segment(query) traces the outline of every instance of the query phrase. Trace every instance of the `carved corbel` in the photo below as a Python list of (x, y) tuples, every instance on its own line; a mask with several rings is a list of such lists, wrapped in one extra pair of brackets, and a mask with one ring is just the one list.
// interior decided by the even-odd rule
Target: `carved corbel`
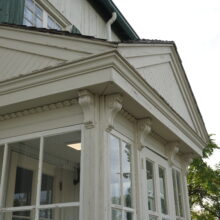
[(192, 153), (187, 153), (189, 154), (184, 154), (180, 157), (183, 159), (182, 163), (182, 167), (183, 171), (185, 174), (186, 176), (188, 173), (188, 168), (190, 164), (191, 164), (193, 160), (197, 155)]
[(168, 143), (166, 147), (166, 150), (168, 158), (168, 162), (170, 166), (173, 166), (175, 163), (175, 158), (177, 154), (179, 151), (180, 143), (178, 142), (170, 142), (172, 143)]
[(118, 112), (121, 110), (122, 106), (122, 96), (119, 94), (115, 94), (113, 95), (109, 95), (105, 97), (105, 111), (106, 127), (106, 131), (109, 132), (114, 128), (114, 119)]
[(143, 149), (145, 143), (144, 140), (147, 135), (151, 132), (151, 128), (152, 122), (151, 118), (144, 118), (146, 119), (142, 119), (138, 120), (137, 124), (138, 134), (138, 149), (141, 150)]
[(84, 124), (87, 129), (93, 128), (95, 125), (95, 102), (94, 95), (90, 92), (87, 90), (83, 90), (78, 92), (79, 98), (79, 104), (80, 104), (84, 114)]

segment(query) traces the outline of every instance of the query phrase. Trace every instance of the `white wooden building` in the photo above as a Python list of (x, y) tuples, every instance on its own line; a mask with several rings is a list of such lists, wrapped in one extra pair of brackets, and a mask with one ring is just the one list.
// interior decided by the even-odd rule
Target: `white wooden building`
[(154, 40), (141, 40), (111, 0), (1, 0), (0, 5), (0, 76), (0, 220), (190, 220), (190, 214), (186, 180), (187, 168), (192, 158), (201, 155), (208, 139), (207, 132), (184, 70), (174, 42)]

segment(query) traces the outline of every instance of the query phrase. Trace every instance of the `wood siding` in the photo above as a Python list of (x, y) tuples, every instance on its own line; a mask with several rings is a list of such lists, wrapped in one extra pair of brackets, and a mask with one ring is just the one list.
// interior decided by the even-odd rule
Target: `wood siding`
[(157, 91), (176, 112), (194, 129), (195, 129), (194, 125), (185, 100), (176, 78), (175, 70), (173, 68), (173, 63), (171, 55), (171, 50), (169, 47), (157, 46), (152, 47), (150, 46), (145, 46), (143, 47), (137, 46), (129, 47), (121, 47), (119, 50), (126, 58), (138, 71), (145, 80)]
[[(73, 24), (79, 29), (82, 34), (92, 36), (99, 38), (105, 39), (107, 38), (106, 23), (90, 4), (85, 0), (61, 0), (63, 1), (57, 0), (49, 0), (50, 3), (59, 11)], [(119, 38), (113, 33), (112, 39), (115, 41), (119, 40)]]

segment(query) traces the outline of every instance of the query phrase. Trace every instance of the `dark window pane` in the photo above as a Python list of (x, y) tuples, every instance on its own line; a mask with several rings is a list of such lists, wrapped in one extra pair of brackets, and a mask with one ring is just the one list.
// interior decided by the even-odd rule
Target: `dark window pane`
[(122, 211), (114, 209), (112, 211), (112, 220), (122, 220)]
[[(14, 205), (15, 207), (22, 206), (26, 206), (31, 205), (32, 184), (33, 176), (33, 171), (29, 170), (19, 167), (17, 167), (16, 178), (15, 190), (14, 197)], [(19, 212), (15, 212), (12, 214), (19, 216), (30, 216), (30, 211), (23, 211)]]

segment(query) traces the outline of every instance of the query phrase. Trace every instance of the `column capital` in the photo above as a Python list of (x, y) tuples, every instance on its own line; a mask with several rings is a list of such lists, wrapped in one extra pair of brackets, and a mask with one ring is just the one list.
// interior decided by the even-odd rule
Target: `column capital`
[(82, 90), (78, 92), (79, 98), (79, 103), (83, 111), (84, 115), (84, 124), (87, 129), (93, 128), (95, 125), (95, 100), (94, 96), (90, 91), (86, 90)]
[(141, 119), (137, 121), (138, 137), (138, 149), (141, 150), (142, 150), (145, 143), (144, 140), (146, 136), (150, 134), (152, 125), (152, 119), (150, 118), (143, 118), (145, 119)]
[(109, 95), (105, 96), (105, 116), (106, 122), (105, 120), (106, 126), (106, 131), (109, 132), (114, 128), (114, 121), (115, 117), (117, 114), (122, 108), (122, 102), (123, 100), (122, 95), (118, 94), (112, 94), (114, 95)]

